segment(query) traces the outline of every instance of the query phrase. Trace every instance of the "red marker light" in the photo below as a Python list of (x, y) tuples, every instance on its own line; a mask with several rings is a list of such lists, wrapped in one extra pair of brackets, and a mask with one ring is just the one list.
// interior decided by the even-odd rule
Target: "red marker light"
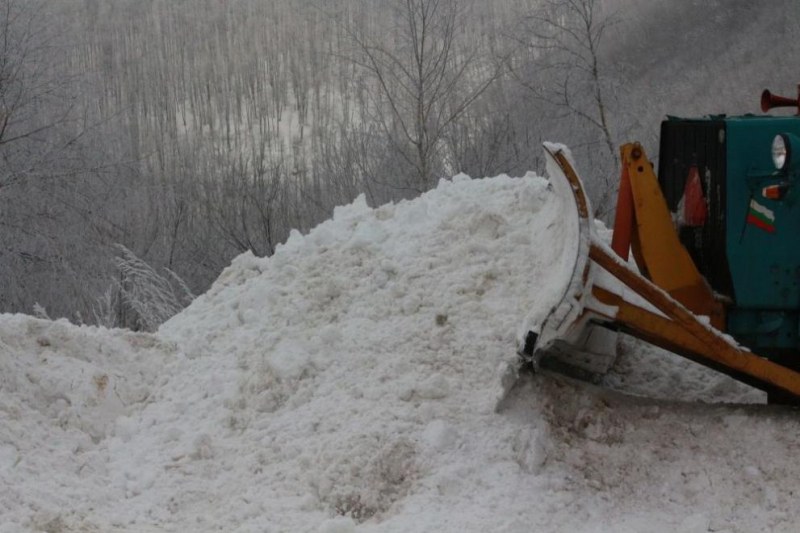
[(767, 199), (774, 200), (781, 200), (785, 194), (788, 188), (787, 184), (779, 184), (775, 185), (772, 185), (762, 188), (762, 196)]

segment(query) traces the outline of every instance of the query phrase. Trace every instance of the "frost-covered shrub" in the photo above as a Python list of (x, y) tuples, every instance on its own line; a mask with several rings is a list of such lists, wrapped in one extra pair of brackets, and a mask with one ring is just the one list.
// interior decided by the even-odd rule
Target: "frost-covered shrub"
[(163, 268), (163, 274), (152, 267), (124, 246), (117, 243), (118, 256), (114, 258), (114, 263), (119, 273), (119, 279), (114, 281), (112, 285), (98, 302), (95, 312), (97, 322), (109, 326), (126, 327), (136, 330), (154, 331), (162, 323), (185, 308), (195, 297), (184, 281), (170, 269)]

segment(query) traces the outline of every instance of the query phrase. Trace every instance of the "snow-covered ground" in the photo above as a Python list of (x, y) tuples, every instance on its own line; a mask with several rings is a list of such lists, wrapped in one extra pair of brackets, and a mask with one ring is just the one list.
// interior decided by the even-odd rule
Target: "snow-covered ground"
[(670, 355), (623, 338), (619, 361), (601, 388), (547, 373), (516, 374), (516, 331), (525, 315), (547, 312), (569, 274), (556, 267), (570, 249), (558, 224), (565, 207), (544, 179), (533, 176), (476, 180), (459, 176), (415, 200), (370, 210), (360, 198), (305, 236), (295, 234), (268, 260), (242, 254), (207, 292), (153, 335), (78, 326), (17, 315), (0, 315), (0, 532), (309, 532), (748, 531), (794, 531), (800, 519), (798, 500), (800, 421), (795, 410), (716, 402), (762, 402), (759, 393)]

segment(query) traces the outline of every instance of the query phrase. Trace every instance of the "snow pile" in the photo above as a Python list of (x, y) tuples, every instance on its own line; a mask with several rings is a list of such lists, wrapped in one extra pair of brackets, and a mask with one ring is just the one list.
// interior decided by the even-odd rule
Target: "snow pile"
[[(242, 254), (207, 292), (153, 336), (78, 327), (17, 316), (0, 316), (0, 531), (100, 531), (363, 532), (454, 531), (746, 531), (762, 528), (788, 531), (800, 516), (790, 491), (800, 471), (793, 456), (800, 425), (785, 412), (774, 411), (767, 417), (735, 407), (706, 408), (638, 400), (553, 376), (515, 376), (517, 327), (525, 316), (543, 315), (555, 303), (570, 273), (554, 267), (573, 251), (558, 222), (566, 207), (542, 177), (475, 179), (459, 176), (414, 201), (368, 209), (362, 197), (305, 236), (295, 234), (268, 260)], [(617, 381), (640, 382), (628, 367)]]
[[(507, 387), (515, 379), (517, 326), (534, 300), (550, 306), (558, 299), (568, 273), (549, 267), (572, 249), (558, 235), (557, 220), (565, 207), (542, 178), (474, 180), (462, 176), (413, 201), (370, 210), (361, 198), (334, 213), (334, 218), (303, 237), (296, 233), (270, 260), (241, 255), (206, 295), (163, 327), (160, 334), (179, 342), (189, 358), (218, 360), (214, 375), (229, 375), (223, 401), (197, 410), (197, 424), (217, 447), (226, 447), (232, 428), (241, 459), (258, 466), (253, 485), (285, 483), (284, 494), (296, 492), (296, 499), (284, 501), (272, 524), (291, 529), (301, 527), (290, 521), (291, 514), (319, 510), (319, 520), (336, 513), (361, 521), (388, 516), (393, 505), (426, 484), (455, 484), (448, 468), (465, 469), (462, 446), (481, 447), (480, 460), (513, 462), (513, 450), (498, 445), (521, 429), (498, 427), (495, 410)], [(251, 473), (234, 469), (230, 474), (230, 490)], [(535, 256), (523, 251), (539, 247)], [(535, 436), (535, 426), (523, 429)]]
[(21, 315), (0, 315), (0, 495), (0, 531), (16, 532), (29, 530), (60, 531), (62, 515), (71, 515), (77, 520), (90, 512), (92, 502), (102, 495), (110, 474), (106, 445), (108, 436), (121, 432), (128, 414), (144, 405), (158, 385), (159, 375), (175, 354), (173, 346), (151, 335), (74, 326), (65, 321), (52, 322)]

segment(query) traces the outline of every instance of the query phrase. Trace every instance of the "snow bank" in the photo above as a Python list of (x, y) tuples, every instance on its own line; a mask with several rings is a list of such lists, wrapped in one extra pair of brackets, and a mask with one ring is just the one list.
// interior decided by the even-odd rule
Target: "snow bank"
[[(495, 411), (516, 368), (516, 328), (533, 301), (552, 306), (567, 274), (550, 267), (570, 243), (558, 239), (558, 219), (564, 207), (542, 178), (474, 180), (460, 176), (416, 200), (370, 210), (362, 198), (336, 211), (333, 218), (304, 237), (296, 234), (269, 259), (240, 256), (209, 292), (160, 329), (161, 335), (179, 342), (188, 357), (201, 359), (226, 354), (218, 373), (238, 371), (235, 390), (226, 391), (225, 402), (201, 411), (196, 424), (223, 448), (230, 436), (222, 421), (235, 419), (240, 460), (260, 465), (257, 479), (272, 480), (279, 474), (295, 501), (286, 501), (272, 525), (298, 530), (340, 513), (360, 522), (389, 515), (394, 504), (405, 499), (422, 480), (433, 483), (439, 469), (448, 469), (456, 447), (482, 445), (476, 436), (490, 429), (490, 456), (503, 455), (496, 443), (519, 430), (497, 427)], [(230, 484), (239, 483), (248, 472), (232, 471)], [(294, 512), (307, 515), (301, 525), (291, 521)], [(537, 255), (520, 251), (537, 247)]]
[(161, 382), (161, 374), (175, 356), (174, 346), (150, 335), (88, 327), (77, 327), (65, 321), (52, 322), (21, 315), (0, 315), (0, 531), (60, 531), (66, 520), (81, 521), (90, 512), (94, 501), (104, 501), (103, 493), (111, 475), (106, 446), (110, 440), (134, 430), (126, 418), (148, 403)]
[[(516, 330), (523, 316), (550, 308), (570, 273), (552, 267), (571, 249), (558, 222), (565, 207), (544, 179), (533, 176), (476, 180), (459, 176), (415, 200), (370, 210), (361, 197), (305, 236), (296, 233), (267, 260), (245, 254), (236, 259), (209, 291), (152, 336), (79, 327), (18, 316), (0, 316), (0, 491), (0, 531), (229, 531), (233, 532), (592, 531), (786, 529), (799, 518), (790, 490), (798, 474), (792, 442), (800, 426), (785, 412), (771, 410), (768, 416), (734, 407), (703, 408), (635, 399), (554, 376), (516, 376)], [(624, 379), (635, 380), (629, 367), (615, 384), (624, 390)]]

